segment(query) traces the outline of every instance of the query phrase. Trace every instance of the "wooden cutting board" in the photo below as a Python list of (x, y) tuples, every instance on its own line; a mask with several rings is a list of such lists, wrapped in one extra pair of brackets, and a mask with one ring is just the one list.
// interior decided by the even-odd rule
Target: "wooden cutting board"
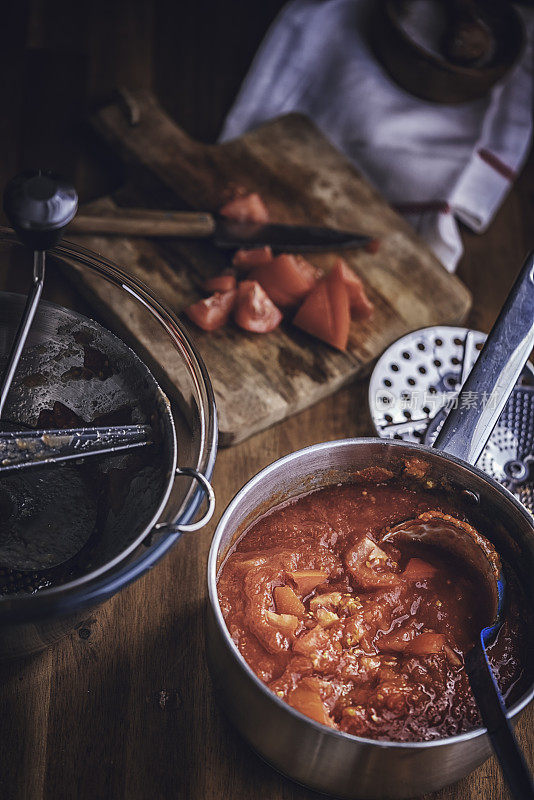
[[(231, 142), (211, 146), (191, 140), (163, 111), (151, 94), (141, 91), (103, 107), (94, 118), (96, 128), (133, 168), (135, 187), (87, 206), (83, 211), (111, 211), (119, 205), (217, 210), (232, 183), (262, 194), (274, 222), (322, 224), (359, 231), (380, 239), (379, 252), (349, 251), (344, 255), (363, 281), (376, 310), (367, 322), (352, 322), (348, 353), (340, 353), (286, 323), (269, 335), (248, 334), (231, 325), (219, 332), (205, 333), (184, 320), (212, 378), (218, 408), (221, 445), (233, 444), (318, 401), (365, 371), (374, 359), (394, 340), (413, 329), (435, 324), (463, 322), (470, 306), (470, 293), (456, 277), (449, 275), (409, 225), (393, 211), (346, 158), (327, 141), (310, 120), (296, 113), (274, 120)], [(75, 238), (118, 263), (144, 281), (175, 314), (200, 296), (199, 287), (201, 280), (229, 266), (230, 257), (206, 241), (126, 239), (91, 235)], [(136, 338), (170, 393), (178, 377), (166, 362), (165, 348), (155, 348), (140, 313), (117, 293), (82, 275), (81, 284), (111, 325)], [(335, 259), (331, 252), (309, 259), (327, 270)]]

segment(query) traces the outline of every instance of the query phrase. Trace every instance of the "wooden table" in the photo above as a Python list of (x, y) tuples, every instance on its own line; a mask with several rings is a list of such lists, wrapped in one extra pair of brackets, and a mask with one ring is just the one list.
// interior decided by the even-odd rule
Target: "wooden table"
[[(53, 648), (34, 657), (0, 666), (0, 717), (3, 733), (0, 754), (0, 797), (4, 800), (159, 800), (163, 798), (269, 800), (309, 800), (320, 797), (280, 777), (251, 752), (221, 715), (211, 688), (204, 657), (205, 569), (214, 522), (204, 531), (186, 536), (157, 567), (88, 617), (84, 624)], [(196, 3), (95, 1), (82, 12), (64, 0), (10, 4), (0, 59), (6, 84), (1, 141), (0, 183), (25, 166), (48, 163), (74, 178), (84, 200), (108, 191), (122, 179), (120, 168), (79, 123), (89, 107), (117, 83), (154, 87), (168, 111), (194, 135), (213, 140), (258, 42), (281, 2)], [(463, 231), (466, 252), (458, 271), (476, 298), (468, 324), (488, 331), (528, 248), (534, 247), (534, 161), (532, 157), (487, 233), (480, 237)], [(266, 464), (291, 451), (318, 441), (371, 433), (366, 400), (366, 385), (363, 381), (270, 430), (218, 455), (214, 481), (218, 501), (217, 518), (237, 489)], [(493, 758), (471, 776), (433, 797), (450, 800), (508, 797)], [(532, 707), (517, 726), (522, 744), (533, 765), (534, 717)], [(48, 284), (47, 295), (58, 302), (74, 301), (83, 312), (89, 310), (69, 287)], [(23, 287), (22, 277), (0, 275), (16, 283)]]

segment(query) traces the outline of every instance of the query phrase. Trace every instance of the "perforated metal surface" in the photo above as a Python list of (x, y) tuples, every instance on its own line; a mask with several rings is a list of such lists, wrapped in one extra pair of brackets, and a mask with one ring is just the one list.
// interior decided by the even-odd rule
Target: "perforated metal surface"
[[(457, 327), (438, 326), (415, 331), (400, 339), (387, 349), (377, 363), (371, 377), (369, 389), (370, 414), (377, 432), (381, 437), (432, 444), (450, 408), (458, 402), (458, 393), (478, 356), (486, 337), (482, 332)], [(534, 367), (528, 362), (504, 410), (492, 435), (477, 464), (482, 469), (512, 491), (530, 511), (534, 513)], [(466, 397), (462, 402), (479, 405), (492, 402), (492, 395), (485, 397)]]

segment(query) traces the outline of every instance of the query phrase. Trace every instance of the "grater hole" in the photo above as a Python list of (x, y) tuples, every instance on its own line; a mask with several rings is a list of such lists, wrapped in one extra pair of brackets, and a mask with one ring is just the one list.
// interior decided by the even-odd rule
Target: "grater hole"
[(383, 383), (384, 383), (385, 386), (389, 388), (390, 387), (392, 386), (392, 381), (389, 379), (384, 379)]
[(437, 359), (435, 359), (433, 363), (434, 363), (435, 366), (439, 368), (440, 366), (441, 368), (442, 364), (441, 360)]
[(418, 369), (419, 373), (425, 375), (427, 371), (426, 367), (422, 366), (419, 366)]
[(411, 358), (411, 354), (408, 352), (406, 351), (402, 353), (402, 357), (406, 360), (408, 360)]
[(385, 414), (385, 420), (389, 423), (391, 423), (393, 421), (393, 417), (391, 415), (387, 414), (386, 416)]
[(426, 414), (430, 414), (430, 408), (428, 406), (424, 406), (422, 409), (422, 411)]
[(406, 409), (403, 413), (404, 417), (407, 419), (411, 419), (411, 412), (407, 410)]
[(451, 358), (451, 363), (454, 365), (458, 365), (461, 363), (459, 359), (455, 356)]
[(435, 345), (439, 347), (441, 347), (443, 344), (443, 340), (440, 338), (436, 338), (435, 341)]
[(463, 343), (461, 338), (457, 337), (455, 337), (454, 340), (454, 344), (458, 346), (461, 346)]
[(481, 351), (483, 347), (483, 342), (479, 342), (475, 345), (476, 349), (476, 350)]
[(414, 386), (416, 383), (415, 379), (411, 377), (407, 379), (407, 383), (411, 386)]
[(421, 341), (417, 346), (420, 351), (425, 351), (425, 346)]
[(398, 365), (394, 363), (395, 364), (391, 364), (391, 370), (395, 372), (397, 372), (399, 371), (399, 367)]

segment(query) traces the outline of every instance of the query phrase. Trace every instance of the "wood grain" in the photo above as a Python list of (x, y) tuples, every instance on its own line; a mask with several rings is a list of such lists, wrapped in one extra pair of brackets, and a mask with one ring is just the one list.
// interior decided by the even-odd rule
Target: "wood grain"
[[(83, 625), (53, 648), (31, 659), (0, 665), (0, 717), (3, 735), (0, 753), (0, 795), (3, 800), (236, 800), (321, 800), (319, 796), (286, 780), (263, 763), (235, 733), (216, 706), (204, 658), (205, 565), (215, 519), (208, 529), (184, 538), (160, 565), (88, 617)], [(261, 4), (235, 0), (213, 4), (208, 16), (205, 2), (97, 0), (90, 4), (74, 4), (69, 0), (11, 3), (4, 27), (9, 46), (0, 50), (0, 61), (7, 88), (0, 131), (2, 184), (18, 170), (44, 162), (74, 178), (84, 201), (109, 192), (124, 179), (119, 163), (96, 142), (80, 133), (79, 99), (84, 112), (118, 83), (156, 87), (164, 107), (195, 136), (214, 139), (257, 45), (282, 0), (266, 0)], [(519, 269), (527, 249), (534, 247), (534, 161), (531, 157), (490, 227), (481, 237), (462, 229), (465, 253), (457, 273), (473, 292), (474, 304), (467, 324), (488, 331)], [(219, 454), (214, 477), (219, 516), (236, 490), (264, 465), (293, 450), (323, 440), (373, 432), (367, 415), (366, 381), (358, 381), (294, 417)], [(497, 765), (493, 757), (466, 779), (432, 796), (433, 800), (509, 800)], [(47, 298), (95, 316), (80, 295), (50, 270), (46, 287)], [(534, 766), (534, 707), (529, 708), (518, 725), (519, 738), (530, 764)], [(0, 273), (0, 280), (20, 292), (30, 283), (28, 275)], [(84, 63), (75, 98), (70, 94), (72, 67)], [(34, 126), (36, 107), (47, 121), (44, 126)]]
[(208, 237), (214, 233), (216, 225), (213, 215), (202, 212), (175, 212), (146, 209), (116, 209), (113, 213), (110, 211), (104, 215), (78, 213), (69, 226), (69, 233), (120, 235), (130, 237), (192, 237), (197, 238)]
[[(448, 274), (403, 219), (394, 212), (342, 154), (327, 141), (307, 118), (293, 114), (269, 123), (229, 143), (212, 146), (193, 141), (165, 114), (151, 93), (142, 91), (127, 94), (127, 105), (119, 99), (100, 110), (94, 119), (97, 128), (126, 160), (155, 180), (155, 185), (170, 190), (173, 200), (201, 210), (217, 210), (232, 183), (261, 193), (275, 222), (320, 224), (363, 232), (381, 240), (376, 256), (360, 250), (344, 254), (353, 268), (363, 279), (376, 309), (369, 321), (352, 323), (347, 353), (341, 353), (297, 330), (287, 322), (267, 337), (248, 334), (230, 324), (222, 330), (206, 334), (189, 324), (190, 331), (208, 368), (215, 391), (222, 445), (234, 444), (327, 396), (362, 373), (389, 343), (410, 330), (438, 323), (459, 323), (465, 318), (470, 304), (469, 293), (456, 277)], [(178, 313), (197, 297), (200, 280), (230, 265), (229, 255), (217, 251), (209, 242), (143, 242), (84, 235), (83, 243), (125, 265), (158, 293), (169, 307)], [(141, 315), (132, 306), (125, 307), (118, 296), (80, 274), (81, 284), (112, 323), (117, 321), (151, 354)], [(89, 212), (101, 216), (106, 208), (113, 220), (118, 212), (110, 200), (90, 207)], [(332, 254), (313, 257), (314, 263), (328, 269), (336, 256)], [(158, 364), (166, 370), (165, 359)]]

